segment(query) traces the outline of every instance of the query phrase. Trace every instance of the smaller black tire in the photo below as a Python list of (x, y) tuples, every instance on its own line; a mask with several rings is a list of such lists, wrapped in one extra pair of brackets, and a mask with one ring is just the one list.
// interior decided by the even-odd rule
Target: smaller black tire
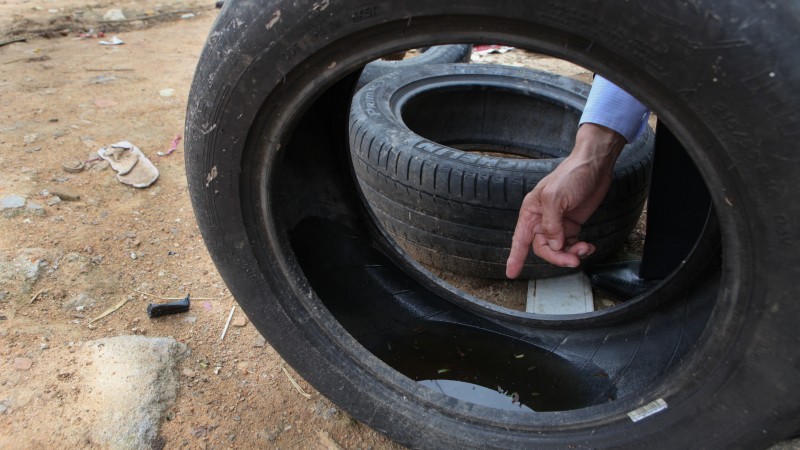
[(470, 62), (471, 55), (473, 46), (469, 44), (458, 44), (454, 45), (446, 45), (429, 47), (420, 49), (420, 54), (416, 56), (406, 59), (394, 61), (384, 60), (378, 60), (371, 62), (365, 66), (357, 83), (357, 89), (360, 89), (372, 81), (380, 77), (397, 71), (414, 70), (425, 65), (453, 63), (466, 63)]
[[(355, 174), (371, 211), (383, 228), (420, 261), (452, 272), (492, 278), (503, 278), (513, 232), (522, 198), (569, 153), (590, 86), (579, 81), (544, 72), (506, 66), (453, 64), (424, 67), (412, 72), (390, 74), (371, 83), (355, 95), (350, 113), (350, 145)], [(597, 252), (585, 261), (586, 266), (601, 260), (619, 249), (636, 224), (648, 192), (654, 137), (648, 126), (638, 139), (625, 147), (615, 167), (613, 184), (600, 207), (583, 227), (582, 238), (597, 245)], [(522, 278), (538, 278), (561, 275), (573, 270), (554, 266), (530, 254), (522, 273)]]

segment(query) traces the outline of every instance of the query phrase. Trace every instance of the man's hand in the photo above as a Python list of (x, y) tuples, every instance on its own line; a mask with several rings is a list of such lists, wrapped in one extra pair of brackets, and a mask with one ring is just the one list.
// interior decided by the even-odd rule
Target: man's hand
[(536, 255), (553, 264), (564, 267), (577, 267), (580, 263), (580, 258), (591, 255), (595, 250), (594, 245), (577, 240), (581, 225), (592, 215), (604, 198), (611, 184), (614, 164), (626, 142), (623, 136), (606, 127), (586, 122), (579, 129), (576, 135), (576, 142), (572, 152), (552, 173), (547, 176), (524, 198), (514, 233), (510, 255), (507, 262), (506, 275), (513, 279), (521, 273), (525, 259), (531, 246)]

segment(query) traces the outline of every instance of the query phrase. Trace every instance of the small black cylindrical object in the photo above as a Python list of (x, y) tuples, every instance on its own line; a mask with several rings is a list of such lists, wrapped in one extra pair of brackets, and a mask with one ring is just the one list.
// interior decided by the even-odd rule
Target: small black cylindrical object
[(147, 308), (147, 315), (151, 318), (186, 312), (190, 310), (190, 296), (188, 295), (183, 299), (169, 303), (157, 304), (149, 304)]

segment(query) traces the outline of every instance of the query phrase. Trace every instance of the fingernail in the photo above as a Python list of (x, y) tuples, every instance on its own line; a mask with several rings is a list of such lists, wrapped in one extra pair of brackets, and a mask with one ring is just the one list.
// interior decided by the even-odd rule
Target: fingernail
[(573, 265), (574, 264), (567, 264), (566, 267), (571, 268), (577, 268), (578, 266), (577, 264)]
[(586, 256), (588, 252), (585, 250), (580, 250), (577, 252), (577, 256), (582, 257)]
[(558, 241), (554, 240), (548, 240), (548, 245), (554, 250), (558, 248)]

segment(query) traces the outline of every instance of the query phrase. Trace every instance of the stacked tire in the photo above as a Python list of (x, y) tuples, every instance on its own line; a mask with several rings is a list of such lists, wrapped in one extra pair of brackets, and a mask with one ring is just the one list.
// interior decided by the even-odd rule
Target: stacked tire
[(372, 81), (382, 76), (394, 73), (409, 71), (414, 71), (428, 65), (455, 63), (468, 63), (470, 60), (473, 46), (468, 44), (456, 44), (450, 45), (427, 47), (418, 49), (419, 54), (413, 56), (409, 58), (398, 60), (390, 60), (378, 59), (366, 65), (361, 73), (357, 86), (360, 89)]
[[(419, 261), (457, 273), (502, 279), (522, 198), (569, 154), (590, 86), (586, 83), (553, 74), (509, 66), (452, 64), (427, 66), (382, 76), (356, 93), (350, 112), (350, 147), (354, 170), (367, 203), (381, 226)], [(597, 251), (585, 261), (586, 266), (607, 257), (620, 248), (638, 221), (648, 192), (654, 137), (648, 126), (635, 141), (625, 147), (615, 167), (611, 189), (599, 208), (582, 229), (581, 239), (595, 243)], [(555, 267), (530, 253), (521, 277), (536, 278), (560, 275), (576, 269)]]

